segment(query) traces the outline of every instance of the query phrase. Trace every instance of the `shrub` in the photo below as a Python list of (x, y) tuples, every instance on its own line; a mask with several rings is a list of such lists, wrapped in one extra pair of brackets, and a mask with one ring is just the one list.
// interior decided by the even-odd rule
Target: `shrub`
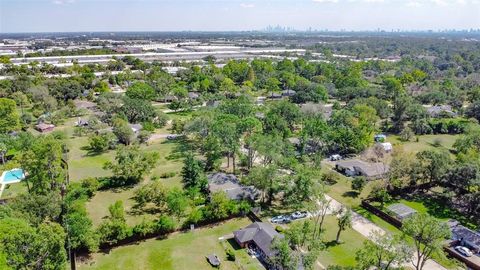
[(143, 220), (140, 224), (135, 225), (132, 230), (133, 234), (136, 235), (145, 236), (147, 235), (155, 232), (155, 226), (156, 226), (155, 222)]
[(81, 187), (85, 189), (86, 192), (89, 197), (92, 197), (99, 188), (100, 186), (98, 179), (91, 177), (92, 178), (87, 178), (81, 181)]
[(328, 171), (328, 172), (322, 175), (322, 179), (326, 184), (331, 185), (332, 185), (338, 182), (339, 177), (338, 174), (332, 171)]
[(235, 261), (236, 259), (235, 253), (234, 253), (232, 249), (228, 248), (226, 250), (227, 259), (231, 261)]
[(276, 231), (280, 233), (284, 232), (284, 228), (280, 226), (277, 225), (275, 228)]
[(156, 232), (162, 234), (166, 233), (171, 232), (175, 229), (175, 222), (171, 217), (167, 216), (162, 216), (156, 221), (155, 230)]
[(178, 173), (174, 172), (164, 172), (166, 173), (162, 173), (160, 176), (160, 178), (165, 178), (163, 179), (167, 178), (171, 178), (173, 177)]
[(362, 191), (365, 186), (367, 181), (366, 181), (365, 177), (359, 176), (353, 179), (351, 183), (351, 188), (354, 190), (358, 191), (360, 193)]

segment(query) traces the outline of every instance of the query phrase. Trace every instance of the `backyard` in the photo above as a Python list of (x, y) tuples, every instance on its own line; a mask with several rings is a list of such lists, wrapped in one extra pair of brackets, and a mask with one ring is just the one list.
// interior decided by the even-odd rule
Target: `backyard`
[[(164, 270), (173, 269), (212, 269), (205, 257), (206, 256), (213, 253), (217, 255), (222, 263), (221, 269), (237, 269), (235, 263), (227, 260), (226, 255), (219, 238), (230, 234), (235, 230), (239, 229), (251, 223), (250, 219), (243, 218), (230, 220), (216, 226), (198, 229), (192, 232), (173, 233), (165, 239), (151, 239), (138, 243), (115, 248), (106, 253), (101, 252), (92, 254), (88, 261), (81, 262), (79, 269), (106, 269), (110, 270), (117, 269), (160, 269)], [(237, 260), (241, 262), (243, 266), (250, 270), (263, 269), (256, 259), (250, 258), (244, 249), (237, 249), (235, 252)]]

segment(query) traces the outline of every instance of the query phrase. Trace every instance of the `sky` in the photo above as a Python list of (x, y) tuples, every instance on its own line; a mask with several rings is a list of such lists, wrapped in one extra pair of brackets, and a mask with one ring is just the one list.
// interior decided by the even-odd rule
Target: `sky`
[(480, 0), (0, 0), (0, 33), (25, 32), (62, 32), (95, 31), (226, 31), (261, 30), (270, 25), (278, 25), (292, 27), (298, 30), (312, 29), (347, 30), (407, 30), (480, 29)]

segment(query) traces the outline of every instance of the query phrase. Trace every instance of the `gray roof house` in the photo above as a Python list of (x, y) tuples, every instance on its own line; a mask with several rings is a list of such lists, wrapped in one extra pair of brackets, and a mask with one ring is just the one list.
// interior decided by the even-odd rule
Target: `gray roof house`
[(129, 124), (130, 127), (135, 134), (136, 134), (142, 130), (143, 126), (140, 124)]
[(296, 91), (288, 89), (283, 91), (282, 92), (282, 96), (286, 97), (290, 97), (295, 95), (296, 93)]
[(342, 160), (338, 161), (335, 165), (336, 170), (348, 176), (364, 176), (370, 179), (375, 179), (383, 177), (389, 170), (389, 166), (385, 164), (380, 162), (374, 163), (369, 163), (361, 160), (355, 159), (350, 160)]
[(260, 254), (263, 259), (268, 259), (275, 255), (275, 251), (272, 251), (271, 247), (272, 241), (276, 238), (283, 238), (284, 236), (276, 231), (269, 223), (259, 222), (255, 222), (242, 229), (236, 231), (235, 230), (233, 234), (236, 241), (242, 248), (247, 246), (255, 248)]
[(452, 234), (452, 239), (460, 241), (460, 244), (469, 248), (471, 251), (480, 255), (480, 232), (477, 232), (467, 228), (462, 225), (457, 221), (453, 220), (449, 220), (451, 221), (448, 221), (448, 225), (450, 226)]
[(273, 93), (267, 97), (270, 99), (280, 99), (282, 98), (282, 94), (277, 93)]
[(188, 92), (188, 98), (191, 99), (197, 99), (199, 98), (199, 94), (195, 92)]
[(444, 115), (452, 117), (456, 116), (456, 113), (453, 111), (452, 106), (448, 105), (436, 105), (428, 108), (427, 109), (427, 113), (432, 117), (440, 117), (440, 116)]
[(228, 198), (232, 200), (240, 200), (245, 199), (254, 200), (258, 197), (259, 193), (253, 186), (247, 186), (241, 185), (238, 179), (235, 175), (218, 172), (208, 175), (208, 188), (210, 193), (222, 191), (226, 193)]

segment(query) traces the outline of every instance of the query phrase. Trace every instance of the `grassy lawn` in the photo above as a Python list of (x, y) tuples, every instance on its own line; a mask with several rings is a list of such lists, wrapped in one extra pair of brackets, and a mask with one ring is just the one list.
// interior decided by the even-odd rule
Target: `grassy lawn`
[[(253, 258), (249, 255), (248, 254), (246, 250), (241, 248), (238, 244), (233, 237), (231, 238), (225, 239), (222, 243), (222, 245), (226, 248), (228, 248), (234, 251), (236, 259), (235, 263), (239, 266), (241, 266), (242, 268), (241, 269), (248, 270), (265, 269), (263, 265), (255, 258)], [(240, 267), (236, 268), (240, 269)]]
[(323, 240), (326, 245), (326, 249), (321, 252), (318, 260), (322, 265), (326, 267), (330, 265), (352, 266), (355, 265), (355, 254), (357, 250), (363, 247), (363, 241), (366, 240), (361, 234), (352, 229), (348, 229), (342, 232), (340, 236), (341, 244), (337, 244), (335, 241), (338, 228), (336, 216), (331, 215), (326, 217), (324, 225), (325, 231), (323, 236)]
[(468, 226), (476, 230), (477, 229), (477, 224), (474, 224), (473, 221), (466, 218), (463, 214), (459, 212), (455, 209), (451, 209), (450, 207), (446, 207), (444, 203), (439, 199), (433, 197), (417, 195), (410, 199), (401, 199), (390, 202), (387, 206), (396, 203), (401, 203), (406, 205), (420, 213), (426, 213), (436, 218), (441, 221), (447, 221), (451, 219), (455, 219), (459, 221), (464, 225)]
[[(393, 135), (388, 137), (387, 141), (391, 142), (394, 145), (402, 145), (404, 150), (407, 152), (411, 152), (415, 153), (430, 149), (435, 149), (442, 148), (447, 150), (451, 150), (453, 145), (460, 135), (436, 134), (438, 135), (426, 135), (418, 136), (419, 141), (417, 143), (414, 138), (414, 140), (408, 142), (404, 142), (399, 139), (399, 136)], [(434, 146), (436, 140), (440, 142), (440, 146)]]
[[(367, 197), (374, 183), (370, 182), (364, 189), (360, 195), (356, 197), (351, 197), (351, 186), (349, 178), (341, 175), (337, 182), (333, 185), (329, 186), (328, 195), (340, 202), (350, 207), (355, 211), (368, 219), (386, 231), (395, 234), (401, 234), (400, 230), (386, 221), (368, 211), (360, 206), (361, 199)], [(448, 220), (447, 216), (451, 216), (459, 219), (460, 217), (454, 210), (445, 208), (439, 201), (437, 206), (432, 206), (432, 202), (430, 202), (428, 207), (423, 201), (412, 201), (400, 200), (397, 202), (401, 202), (411, 207), (419, 212), (426, 212), (442, 220)], [(458, 266), (456, 261), (454, 260), (438, 256), (435, 256), (434, 259), (443, 266), (449, 269), (454, 269)], [(353, 256), (353, 260), (346, 257), (344, 262), (335, 264), (344, 265), (350, 265), (354, 263), (354, 253)], [(354, 238), (349, 244), (349, 245), (353, 246), (358, 244), (361, 247), (362, 242)], [(320, 262), (327, 267), (329, 261), (321, 257)], [(335, 254), (336, 251), (327, 249), (328, 253)], [(334, 224), (330, 225), (336, 228), (335, 220), (333, 220)], [(333, 234), (335, 234), (335, 229), (333, 229)], [(327, 235), (329, 234), (327, 226)]]
[(361, 204), (361, 200), (367, 197), (370, 193), (372, 189), (376, 182), (377, 181), (368, 181), (367, 184), (360, 194), (359, 194), (351, 189), (351, 182), (352, 178), (343, 175), (333, 170), (331, 171), (338, 175), (337, 181), (335, 184), (327, 186), (327, 191), (328, 195), (343, 204), (348, 206), (352, 208), (359, 206)]
[(1, 196), (1, 199), (8, 199), (13, 198), (20, 194), (25, 193), (27, 192), (27, 188), (25, 184), (23, 182), (19, 182), (21, 183), (7, 184)]
[[(116, 248), (107, 253), (98, 253), (92, 254), (92, 258), (88, 261), (79, 265), (78, 269), (106, 269), (110, 270), (117, 269), (160, 269), (164, 270), (173, 269), (189, 269), (208, 270), (212, 269), (204, 257), (209, 254), (214, 253), (219, 257), (222, 263), (221, 269), (237, 269), (235, 263), (227, 261), (224, 250), (219, 240), (219, 238), (247, 225), (251, 222), (247, 218), (231, 220), (219, 225), (210, 228), (198, 229), (193, 232), (172, 234), (168, 238), (160, 240), (156, 239), (152, 239), (136, 244)], [(262, 269), (251, 262), (246, 269)], [(244, 250), (238, 250), (237, 255), (241, 252), (246, 253)], [(244, 257), (238, 260), (249, 259)]]
[[(87, 204), (87, 210), (92, 219), (93, 223), (97, 225), (101, 223), (103, 218), (109, 215), (108, 207), (116, 201), (119, 200), (123, 201), (126, 213), (127, 222), (130, 226), (137, 224), (145, 218), (151, 218), (151, 215), (147, 214), (136, 215), (132, 213), (132, 207), (135, 203), (133, 199), (134, 191), (142, 185), (148, 184), (151, 178), (156, 178), (163, 183), (170, 188), (182, 186), (180, 172), (183, 165), (181, 158), (173, 154), (176, 150), (174, 149), (179, 146), (178, 143), (170, 142), (163, 140), (159, 140), (149, 145), (142, 145), (141, 148), (147, 152), (153, 151), (160, 153), (160, 159), (150, 175), (145, 180), (135, 187), (120, 189), (112, 189), (98, 192)], [(71, 176), (74, 180), (82, 179), (89, 176), (106, 176), (111, 173), (102, 169), (103, 163), (109, 160), (113, 159), (114, 151), (97, 156), (91, 157), (85, 157), (78, 160), (78, 163), (71, 161), (71, 172), (75, 172)], [(176, 176), (169, 178), (159, 178), (164, 173), (170, 172), (175, 172)], [(93, 172), (102, 172), (105, 174), (97, 175)]]

